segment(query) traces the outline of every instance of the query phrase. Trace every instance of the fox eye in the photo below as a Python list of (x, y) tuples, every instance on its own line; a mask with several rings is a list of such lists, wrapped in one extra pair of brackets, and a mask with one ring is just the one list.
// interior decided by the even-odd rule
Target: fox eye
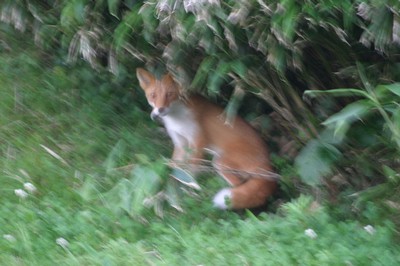
[(154, 99), (156, 96), (154, 92), (150, 93), (150, 98)]
[(173, 94), (173, 92), (167, 92), (167, 97), (171, 97)]

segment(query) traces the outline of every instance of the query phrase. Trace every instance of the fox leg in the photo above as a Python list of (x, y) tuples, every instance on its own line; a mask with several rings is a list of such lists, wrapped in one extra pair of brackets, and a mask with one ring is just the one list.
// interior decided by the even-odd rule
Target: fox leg
[(174, 145), (174, 149), (172, 155), (172, 161), (168, 163), (172, 168), (176, 168), (180, 166), (180, 164), (184, 164), (187, 162), (188, 158), (189, 157), (187, 153), (188, 147), (188, 141), (182, 136), (171, 130), (167, 129), (168, 133)]
[(183, 145), (179, 142), (174, 141), (174, 149), (172, 157), (172, 161), (168, 164), (173, 168), (182, 168), (190, 171), (194, 175), (200, 172), (200, 165), (204, 157), (204, 151), (201, 145), (187, 145), (186, 143)]
[(189, 153), (188, 160), (187, 160), (191, 173), (195, 175), (201, 172), (200, 165), (202, 164), (204, 157), (204, 141), (202, 138), (198, 138), (195, 143), (192, 144), (190, 148)]
[(180, 161), (183, 160), (185, 152), (184, 153), (184, 149), (178, 146), (175, 146), (173, 152), (172, 156), (172, 160), (176, 161)]

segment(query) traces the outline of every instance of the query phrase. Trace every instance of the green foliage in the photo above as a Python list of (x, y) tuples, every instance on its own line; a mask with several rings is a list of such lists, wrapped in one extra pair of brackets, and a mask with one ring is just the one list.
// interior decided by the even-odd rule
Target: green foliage
[(304, 147), (296, 158), (295, 165), (298, 169), (298, 173), (305, 183), (314, 186), (320, 184), (322, 178), (331, 174), (334, 163), (338, 161), (341, 156), (341, 152), (335, 147), (335, 137), (329, 131), (325, 131), (327, 132), (322, 133), (319, 139), (314, 139), (308, 142), (306, 146)]
[[(384, 9), (369, 3), (362, 3), (357, 5), (350, 0), (334, 4), (330, 1), (323, 1), (317, 5), (308, 1), (270, 1), (266, 3), (262, 1), (249, 3), (241, 1), (151, 1), (99, 1), (94, 2), (78, 0), (44, 5), (34, 4), (27, 6), (7, 1), (2, 7), (6, 15), (17, 9), (21, 14), (21, 21), (34, 20), (36, 26), (33, 30), (39, 44), (55, 40), (61, 35), (61, 47), (68, 50), (68, 57), (73, 61), (80, 55), (94, 67), (98, 68), (103, 56), (107, 58), (108, 68), (114, 73), (118, 73), (118, 67), (136, 65), (145, 60), (149, 68), (157, 68), (161, 60), (168, 70), (172, 71), (179, 80), (195, 90), (201, 90), (203, 85), (207, 85), (207, 91), (211, 94), (220, 93), (222, 84), (233, 81), (247, 91), (263, 92), (262, 96), (287, 123), (290, 130), (302, 132), (306, 131), (299, 121), (309, 118), (309, 112), (296, 93), (297, 83), (288, 80), (291, 71), (302, 75), (301, 81), (308, 87), (314, 87), (326, 82), (319, 82), (321, 73), (315, 71), (314, 65), (322, 65), (327, 55), (343, 55), (342, 48), (357, 40), (351, 33), (358, 27), (365, 30), (365, 44), (375, 43), (377, 47), (387, 46), (391, 44), (389, 37), (373, 30), (376, 24), (374, 18), (375, 13), (385, 17), (385, 25), (395, 27), (396, 15), (383, 16), (382, 12), (393, 13), (389, 8)], [(325, 74), (340, 71), (340, 67), (348, 67), (349, 58), (340, 57), (337, 63), (339, 67), (335, 69), (325, 64), (322, 70)], [(4, 16), (4, 21), (15, 26), (17, 18)], [(59, 31), (57, 33), (41, 30), (50, 26)], [(299, 113), (295, 111), (291, 103), (303, 111)], [(331, 32), (330, 38), (320, 38)], [(264, 80), (265, 74), (272, 76), (268, 80)], [(357, 6), (362, 16), (357, 17)], [(316, 56), (309, 58), (309, 51)], [(371, 26), (365, 25), (372, 19)], [(127, 55), (131, 58), (128, 62)], [(59, 22), (53, 20), (58, 18)]]
[[(334, 89), (327, 91), (306, 91), (304, 96), (311, 97), (332, 96), (336, 97), (355, 96), (359, 99), (348, 104), (341, 110), (327, 118), (322, 124), (327, 128), (326, 130), (331, 133), (331, 138), (326, 139), (318, 144), (323, 147), (329, 146), (337, 151), (337, 148), (331, 145), (333, 140), (336, 147), (344, 146), (354, 138), (353, 132), (356, 125), (361, 123), (366, 124), (375, 124), (372, 131), (358, 133), (357, 137), (365, 139), (366, 135), (375, 137), (364, 142), (358, 141), (357, 145), (364, 145), (369, 148), (363, 152), (367, 155), (373, 157), (375, 153), (380, 152), (383, 154), (383, 158), (377, 158), (382, 162), (376, 166), (376, 175), (380, 175), (385, 179), (384, 183), (367, 188), (364, 185), (355, 187), (364, 191), (354, 194), (358, 196), (358, 203), (374, 199), (381, 201), (397, 202), (398, 198), (391, 196), (399, 190), (399, 185), (395, 174), (399, 167), (396, 160), (400, 151), (400, 134), (398, 120), (398, 113), (400, 112), (399, 99), (400, 87), (398, 83), (387, 84), (383, 85), (372, 85), (370, 81), (366, 78), (365, 69), (360, 65), (358, 65), (361, 80), (364, 85), (364, 89)], [(332, 161), (328, 158), (322, 157), (319, 151), (315, 148), (316, 144), (315, 140), (309, 142), (296, 159), (299, 169), (299, 173), (305, 181), (312, 180), (321, 180), (321, 178), (332, 172)], [(313, 165), (307, 164), (307, 160), (319, 164)], [(398, 210), (392, 205), (391, 212)], [(371, 180), (374, 181), (380, 177), (376, 176)]]
[[(193, 234), (184, 221), (173, 221), (170, 229), (156, 223), (149, 234), (164, 232), (167, 245), (158, 247), (156, 240), (144, 241), (133, 232), (148, 230), (143, 223), (157, 220), (143, 202), (160, 216), (169, 210), (163, 203), (168, 202), (178, 210), (193, 209), (209, 210), (207, 203), (198, 201), (198, 196), (211, 197), (212, 192), (204, 190), (189, 198), (175, 181), (167, 179), (168, 171), (159, 156), (168, 152), (161, 135), (145, 118), (147, 105), (141, 92), (126, 89), (135, 86), (134, 68), (144, 65), (158, 74), (168, 69), (187, 90), (230, 99), (225, 110), (229, 120), (235, 116), (249, 93), (263, 101), (276, 118), (280, 136), (289, 136), (300, 150), (294, 159), (294, 167), (282, 165), (281, 189), (292, 196), (304, 191), (345, 205), (347, 211), (353, 203), (361, 214), (365, 210), (370, 218), (389, 214), (395, 222), (399, 216), (399, 181), (400, 113), (399, 16), (400, 4), (396, 1), (311, 1), (307, 0), (261, 1), (199, 1), (179, 0), (143, 1), (123, 0), (21, 1), (5, 0), (0, 3), (0, 52), (14, 54), (10, 58), (2, 57), (0, 76), (2, 100), (0, 122), (0, 151), (3, 156), (1, 181), (7, 194), (0, 194), (6, 214), (22, 201), (9, 196), (26, 181), (33, 182), (41, 192), (17, 214), (33, 225), (11, 221), (6, 227), (18, 232), (18, 237), (25, 240), (17, 247), (5, 247), (9, 252), (0, 259), (8, 264), (18, 264), (18, 257), (37, 265), (36, 256), (43, 256), (52, 261), (44, 252), (61, 233), (78, 240), (71, 250), (57, 250), (54, 261), (68, 260), (68, 264), (127, 264), (130, 259), (149, 264), (180, 263), (179, 259), (170, 254), (182, 253), (189, 264), (201, 264), (203, 255), (216, 259), (211, 264), (264, 263), (256, 257), (234, 256), (228, 259), (218, 254), (236, 253), (235, 245), (226, 241), (217, 242), (229, 234), (236, 241), (243, 241), (236, 231), (244, 231), (250, 239), (258, 239), (255, 250), (249, 241), (243, 248), (247, 254), (262, 253), (265, 246), (279, 255), (276, 263), (297, 264), (368, 264), (372, 260), (364, 254), (386, 254), (375, 264), (392, 264), (398, 257), (392, 256), (388, 236), (391, 226), (382, 224), (383, 237), (375, 240), (375, 253), (362, 245), (368, 236), (358, 231), (355, 223), (331, 225), (321, 217), (315, 219), (335, 233), (326, 233), (323, 243), (312, 242), (302, 257), (295, 257), (304, 246), (275, 246), (290, 239), (304, 240), (292, 231), (285, 234), (276, 232), (286, 230), (290, 225), (277, 216), (270, 219), (282, 223), (280, 227), (267, 220), (250, 220), (232, 225), (217, 221), (220, 216), (212, 212), (210, 219), (199, 225), (199, 231), (211, 231), (215, 223), (221, 228), (209, 242), (204, 234)], [(32, 57), (23, 52), (29, 47), (13, 44), (22, 34), (13, 32), (9, 27), (32, 34), (34, 43), (41, 49)], [(285, 208), (288, 220), (304, 226), (304, 217)], [(262, 236), (271, 238), (271, 244), (256, 237), (263, 223), (272, 229)], [(179, 179), (194, 183), (190, 176), (180, 171), (173, 173)], [(78, 241), (93, 234), (101, 245), (94, 241), (86, 245)], [(71, 219), (69, 209), (80, 205), (77, 221)], [(338, 234), (347, 236), (337, 245), (328, 245)], [(47, 234), (37, 247), (35, 241), (42, 230)], [(249, 103), (252, 118), (262, 113)], [(112, 235), (93, 229), (93, 224), (97, 224)], [(181, 219), (204, 218), (195, 213)], [(121, 255), (121, 259), (109, 254), (107, 248)], [(352, 231), (357, 232), (354, 242), (350, 237)], [(51, 209), (41, 218), (43, 208)], [(37, 62), (47, 60), (47, 68)], [(380, 202), (372, 209), (370, 201)], [(378, 215), (374, 208), (386, 210)], [(211, 247), (203, 252), (203, 243)]]
[[(257, 217), (251, 213), (219, 212), (212, 208), (211, 197), (222, 186), (213, 180), (199, 180), (206, 188), (195, 194), (191, 191), (182, 191), (173, 179), (168, 178), (166, 166), (160, 156), (169, 150), (160, 134), (148, 118), (148, 114), (131, 102), (138, 99), (125, 94), (125, 82), (105, 72), (98, 74), (79, 64), (72, 68), (61, 64), (44, 66), (38, 62), (42, 54), (30, 47), (28, 42), (7, 40), (14, 48), (0, 55), (0, 75), (2, 100), (0, 104), (0, 180), (1, 186), (0, 201), (0, 264), (5, 265), (182, 265), (233, 265), (240, 264), (263, 265), (344, 265), (396, 265), (400, 262), (398, 242), (393, 224), (384, 217), (382, 207), (366, 199), (365, 211), (360, 212), (358, 222), (348, 217), (339, 219), (309, 196), (302, 196), (278, 208), (277, 214), (263, 214)], [(388, 165), (383, 169), (391, 184), (398, 184), (399, 180), (396, 170)], [(286, 167), (287, 175), (292, 175), (294, 170), (280, 162), (282, 168)], [(163, 206), (166, 200), (176, 208), (184, 212)], [(151, 208), (164, 215), (164, 220), (155, 215)], [(398, 195), (395, 185), (391, 187), (394, 197)], [(32, 183), (37, 190), (32, 190), (26, 183)], [(396, 87), (388, 87), (388, 91), (397, 91)], [(162, 190), (166, 181), (172, 181)], [(22, 193), (16, 189), (23, 189), (26, 194)], [(390, 203), (396, 205), (393, 197)]]
[[(299, 97), (298, 86), (309, 88), (330, 89), (343, 86), (347, 81), (348, 70), (355, 66), (355, 60), (362, 60), (379, 69), (387, 69), (396, 62), (384, 61), (378, 57), (380, 52), (388, 56), (395, 53), (398, 40), (398, 4), (388, 1), (384, 3), (348, 0), (337, 3), (330, 1), (320, 1), (318, 5), (311, 1), (260, 1), (248, 3), (241, 1), (186, 1), (177, 0), (147, 1), (113, 0), (92, 2), (83, 0), (75, 0), (42, 4), (7, 1), (1, 5), (4, 15), (2, 20), (21, 30), (26, 29), (31, 21), (36, 42), (42, 45), (57, 45), (57, 40), (63, 40), (58, 44), (72, 62), (80, 56), (96, 69), (106, 65), (110, 71), (116, 74), (122, 69), (135, 67), (144, 61), (150, 69), (157, 69), (161, 63), (189, 88), (199, 91), (206, 85), (209, 94), (221, 93), (224, 84), (232, 82), (248, 92), (254, 92), (266, 101), (281, 118), (292, 135), (300, 135), (300, 141), (307, 140), (316, 134), (316, 124), (303, 122), (310, 119), (311, 114)], [(371, 55), (370, 46), (379, 52), (376, 57)], [(391, 70), (398, 77), (398, 66)], [(298, 77), (293, 80), (293, 73)], [(359, 46), (360, 41), (365, 47)]]
[(175, 179), (184, 184), (188, 186), (196, 189), (200, 189), (200, 187), (193, 176), (187, 171), (184, 170), (179, 168), (174, 168), (172, 174), (171, 172), (171, 177), (175, 178)]
[(355, 89), (335, 89), (327, 91), (306, 91), (304, 94), (312, 96), (328, 94), (335, 96), (353, 95), (356, 94), (363, 98), (347, 105), (347, 106), (337, 113), (331, 116), (326, 120), (322, 124), (333, 129), (335, 134), (338, 138), (343, 139), (350, 125), (358, 120), (362, 120), (375, 111), (378, 111), (382, 117), (392, 136), (392, 139), (396, 145), (400, 148), (400, 136), (399, 125), (397, 119), (398, 113), (400, 110), (398, 105), (400, 88), (399, 82), (388, 85), (379, 85), (375, 88), (371, 89), (367, 91)]

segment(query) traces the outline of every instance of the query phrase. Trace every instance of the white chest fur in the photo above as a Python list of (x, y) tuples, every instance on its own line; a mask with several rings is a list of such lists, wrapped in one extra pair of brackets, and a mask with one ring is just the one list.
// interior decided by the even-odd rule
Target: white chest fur
[(162, 119), (167, 130), (169, 135), (174, 143), (174, 145), (184, 148), (185, 147), (189, 147), (193, 144), (195, 139), (197, 136), (199, 128), (198, 124), (192, 112), (183, 102), (177, 102), (170, 106), (170, 110), (167, 115), (163, 116)]

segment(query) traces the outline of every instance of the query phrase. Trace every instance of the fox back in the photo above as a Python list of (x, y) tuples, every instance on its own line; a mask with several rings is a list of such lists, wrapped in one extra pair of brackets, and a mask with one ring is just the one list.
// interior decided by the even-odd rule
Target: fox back
[(213, 164), (218, 172), (232, 187), (223, 189), (213, 198), (214, 206), (223, 209), (240, 209), (257, 207), (265, 203), (266, 199), (273, 193), (276, 187), (276, 181), (271, 176), (271, 168), (266, 147), (262, 139), (252, 127), (238, 116), (233, 120), (231, 125), (226, 124), (223, 115), (223, 109), (198, 95), (190, 95), (182, 98), (180, 86), (173, 79), (170, 74), (164, 75), (161, 79), (157, 79), (148, 71), (138, 68), (137, 75), (140, 85), (145, 92), (148, 102), (153, 108), (151, 115), (152, 119), (157, 118), (162, 120), (174, 144), (174, 149), (172, 157), (173, 161), (181, 162), (190, 164), (193, 172), (196, 172), (197, 167), (204, 157), (204, 152), (207, 151), (214, 155)]

